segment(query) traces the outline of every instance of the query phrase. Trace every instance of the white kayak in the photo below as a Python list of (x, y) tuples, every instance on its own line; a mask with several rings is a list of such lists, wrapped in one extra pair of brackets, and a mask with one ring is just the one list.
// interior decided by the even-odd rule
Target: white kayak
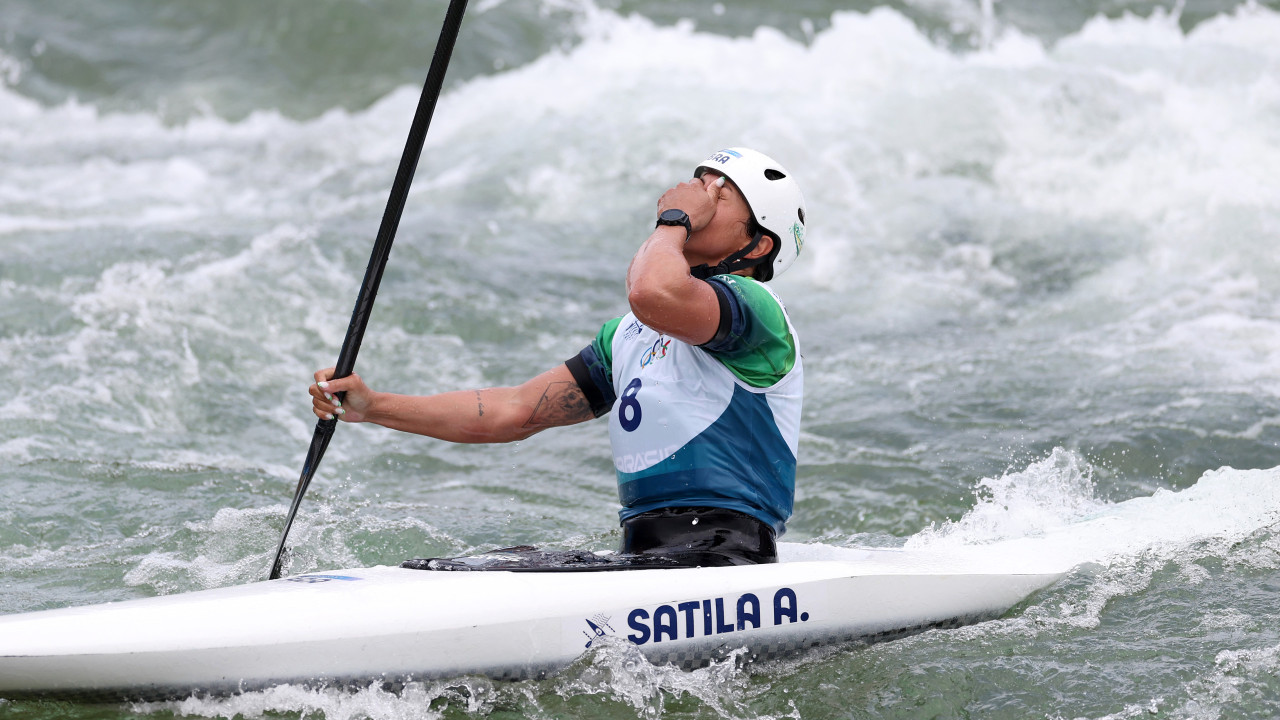
[(585, 572), (442, 572), (382, 566), (314, 573), (220, 589), (0, 617), (0, 698), (154, 699), (246, 691), (290, 682), (311, 686), (377, 682), (393, 683), (474, 674), (509, 680), (535, 676), (567, 666), (604, 637), (634, 644), (650, 661), (696, 668), (741, 647), (753, 658), (777, 657), (832, 643), (889, 639), (932, 628), (953, 627), (999, 616), (1032, 593), (1054, 582), (1069, 569), (1050, 559), (983, 546), (945, 550), (856, 549), (782, 543), (779, 563), (753, 566)]

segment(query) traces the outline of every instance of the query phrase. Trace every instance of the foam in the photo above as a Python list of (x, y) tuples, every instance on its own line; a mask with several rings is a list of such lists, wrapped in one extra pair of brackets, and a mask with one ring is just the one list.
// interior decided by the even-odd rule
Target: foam
[(450, 716), (459, 710), (471, 715), (488, 715), (500, 708), (520, 707), (529, 714), (542, 715), (551, 711), (561, 702), (590, 697), (602, 710), (616, 703), (644, 717), (662, 717), (669, 703), (689, 696), (714, 709), (720, 717), (770, 720), (774, 715), (757, 713), (742, 699), (750, 687), (750, 674), (741, 668), (742, 651), (734, 652), (705, 668), (688, 671), (671, 666), (656, 666), (647, 661), (635, 646), (616, 638), (604, 638), (578, 662), (548, 680), (498, 684), (483, 678), (468, 677), (439, 681), (410, 683), (393, 691), (376, 683), (365, 687), (319, 689), (288, 685), (226, 697), (193, 697), (180, 701), (131, 704), (134, 710), (142, 713), (171, 712), (187, 716), (214, 718), (262, 718), (285, 712), (306, 714), (321, 713), (329, 720), (370, 717), (377, 720), (430, 719)]
[(137, 712), (148, 714), (170, 712), (189, 717), (222, 718), (255, 718), (272, 717), (281, 712), (297, 713), (305, 717), (319, 713), (327, 720), (363, 720), (370, 717), (379, 720), (433, 720), (445, 717), (445, 712), (431, 709), (441, 699), (455, 701), (472, 713), (485, 713), (492, 708), (493, 686), (489, 681), (478, 679), (460, 679), (454, 681), (438, 683), (411, 683), (397, 693), (386, 690), (376, 684), (356, 689), (315, 689), (292, 685), (284, 685), (261, 691), (243, 693), (224, 698), (206, 697), (192, 697), (182, 701), (157, 703), (136, 703), (131, 706)]
[[(743, 39), (696, 32), (688, 23), (663, 28), (640, 16), (623, 17), (587, 4), (579, 11), (581, 42), (517, 69), (468, 81), (443, 98), (414, 197), (449, 188), (472, 195), (489, 185), (505, 186), (540, 222), (619, 227), (618, 212), (633, 212), (635, 193), (655, 194), (716, 145), (757, 144), (787, 161), (809, 190), (813, 259), (800, 261), (811, 279), (833, 285), (860, 264), (906, 289), (883, 300), (877, 312), (891, 312), (932, 283), (986, 297), (1010, 288), (1010, 275), (988, 289), (981, 278), (904, 265), (893, 246), (919, 230), (912, 211), (935, 202), (945, 212), (960, 212), (974, 190), (991, 189), (993, 210), (1047, 213), (1041, 222), (1134, 220), (1153, 230), (1149, 239), (1215, 253), (1203, 209), (1252, 207), (1270, 213), (1277, 187), (1274, 107), (1280, 88), (1268, 68), (1275, 55), (1264, 41), (1277, 13), (1258, 7), (1213, 19), (1184, 37), (1173, 18), (1158, 12), (1147, 18), (1096, 19), (1050, 48), (1013, 30), (1002, 31), (985, 49), (960, 55), (936, 46), (904, 17), (884, 7), (867, 14), (839, 12), (808, 46), (766, 27)], [(54, 141), (77, 148), (75, 161), (16, 165), (5, 189), (25, 212), (0, 212), (0, 234), (109, 226), (151, 227), (203, 222), (228, 211), (244, 220), (309, 205), (320, 219), (378, 206), (417, 92), (402, 88), (362, 112), (333, 111), (301, 123), (264, 111), (236, 123), (205, 116), (171, 128), (146, 113), (105, 114), (75, 103), (41, 109), (0, 87), (0, 106), (18, 118), (22, 140), (55, 157)], [(962, 180), (953, 194), (911, 201), (931, 176)], [(978, 227), (971, 246), (1001, 255), (990, 233)], [(777, 98), (764, 113), (753, 104), (763, 88)], [(928, 314), (965, 301), (940, 297)], [(271, 162), (244, 163), (245, 154), (263, 154)], [(902, 217), (884, 217), (891, 207), (908, 208)], [(655, 94), (668, 100), (660, 107), (642, 99)]]
[(1208, 673), (1189, 682), (1186, 688), (1188, 698), (1177, 704), (1159, 699), (1153, 701), (1153, 715), (1158, 705), (1166, 705), (1159, 710), (1168, 717), (1192, 720), (1215, 720), (1224, 716), (1231, 717), (1259, 706), (1259, 698), (1268, 698), (1276, 675), (1280, 670), (1280, 645), (1240, 650), (1222, 650), (1215, 656), (1213, 666)]
[[(174, 549), (156, 549), (141, 557), (124, 577), (125, 585), (147, 588), (156, 595), (236, 585), (263, 580), (273, 560), (285, 513), (283, 506), (265, 508), (220, 508), (208, 522), (185, 522), (182, 537), (166, 546)], [(308, 512), (296, 518), (289, 536), (290, 551), (284, 573), (291, 575), (312, 571), (369, 565), (352, 549), (354, 535), (407, 535), (420, 547), (441, 547), (446, 553), (459, 554), (471, 549), (428, 523), (411, 516), (391, 519), (351, 512), (353, 500), (347, 497), (316, 497), (313, 492)], [(357, 500), (354, 505), (368, 504)]]
[(1149, 587), (1156, 571), (1170, 561), (1179, 565), (1185, 581), (1195, 585), (1207, 576), (1196, 560), (1209, 558), (1256, 567), (1275, 568), (1275, 553), (1267, 552), (1239, 556), (1234, 548), (1243, 541), (1267, 533), (1280, 522), (1280, 468), (1261, 470), (1221, 469), (1205, 473), (1192, 487), (1177, 491), (1160, 489), (1151, 495), (1108, 504), (1093, 497), (1091, 467), (1077, 456), (1057, 448), (1048, 458), (1019, 471), (979, 482), (979, 502), (960, 519), (927, 529), (907, 540), (906, 548), (943, 551), (979, 546), (1009, 562), (1049, 563), (1084, 573), (1088, 581), (1052, 594), (1049, 601), (998, 625), (977, 627), (969, 632), (1037, 634), (1060, 624), (1086, 628), (1096, 628), (1108, 603), (1117, 596), (1132, 595)]
[(1093, 469), (1079, 456), (1057, 447), (1048, 457), (1020, 471), (1011, 471), (997, 478), (984, 478), (977, 483), (977, 503), (959, 520), (936, 524), (909, 539), (906, 544), (909, 549), (985, 543), (1014, 538), (1039, 537), (1050, 531), (1068, 529), (1076, 522), (1102, 511), (1106, 505), (1094, 498)]

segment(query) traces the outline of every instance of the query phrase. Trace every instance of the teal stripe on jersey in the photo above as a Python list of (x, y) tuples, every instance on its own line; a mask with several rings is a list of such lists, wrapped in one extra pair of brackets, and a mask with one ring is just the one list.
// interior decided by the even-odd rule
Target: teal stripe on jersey
[(623, 507), (619, 516), (624, 520), (646, 511), (662, 507), (694, 506), (724, 508), (746, 513), (770, 525), (781, 535), (792, 512), (796, 459), (778, 430), (765, 395), (735, 387), (729, 406), (714, 423), (670, 457), (647, 469), (634, 473), (618, 472), (620, 497)]

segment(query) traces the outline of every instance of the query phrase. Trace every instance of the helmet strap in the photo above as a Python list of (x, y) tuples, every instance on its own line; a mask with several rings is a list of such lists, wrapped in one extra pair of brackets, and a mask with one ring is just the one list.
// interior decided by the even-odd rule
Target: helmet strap
[(767, 255), (757, 258), (745, 259), (759, 244), (764, 235), (762, 230), (757, 229), (751, 242), (743, 248), (735, 252), (713, 266), (703, 264), (690, 268), (690, 272), (693, 277), (700, 280), (705, 280), (716, 275), (729, 274), (755, 266), (767, 261)]

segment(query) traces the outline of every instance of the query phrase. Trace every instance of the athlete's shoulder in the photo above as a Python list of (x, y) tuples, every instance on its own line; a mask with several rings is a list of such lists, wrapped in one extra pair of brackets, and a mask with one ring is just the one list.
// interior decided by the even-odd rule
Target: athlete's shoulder
[(703, 347), (743, 381), (754, 387), (769, 387), (775, 385), (793, 369), (798, 354), (796, 341), (782, 303), (773, 292), (762, 283), (751, 278), (729, 275), (722, 275), (709, 279), (723, 289), (730, 321), (726, 332)]
[(719, 281), (731, 287), (755, 294), (760, 293), (772, 296), (772, 292), (764, 283), (749, 276), (728, 274), (714, 276), (711, 280)]
[(607, 345), (611, 344), (616, 333), (624, 317), (616, 317), (604, 323), (597, 335), (597, 340), (603, 344)]
[(754, 307), (758, 306), (784, 308), (783, 303), (780, 297), (766, 284), (751, 277), (735, 275), (720, 275), (711, 279), (721, 283), (741, 299)]
[(734, 275), (721, 275), (710, 279), (727, 290), (748, 320), (753, 319), (782, 332), (789, 332), (785, 307), (782, 301), (768, 286), (754, 278)]

